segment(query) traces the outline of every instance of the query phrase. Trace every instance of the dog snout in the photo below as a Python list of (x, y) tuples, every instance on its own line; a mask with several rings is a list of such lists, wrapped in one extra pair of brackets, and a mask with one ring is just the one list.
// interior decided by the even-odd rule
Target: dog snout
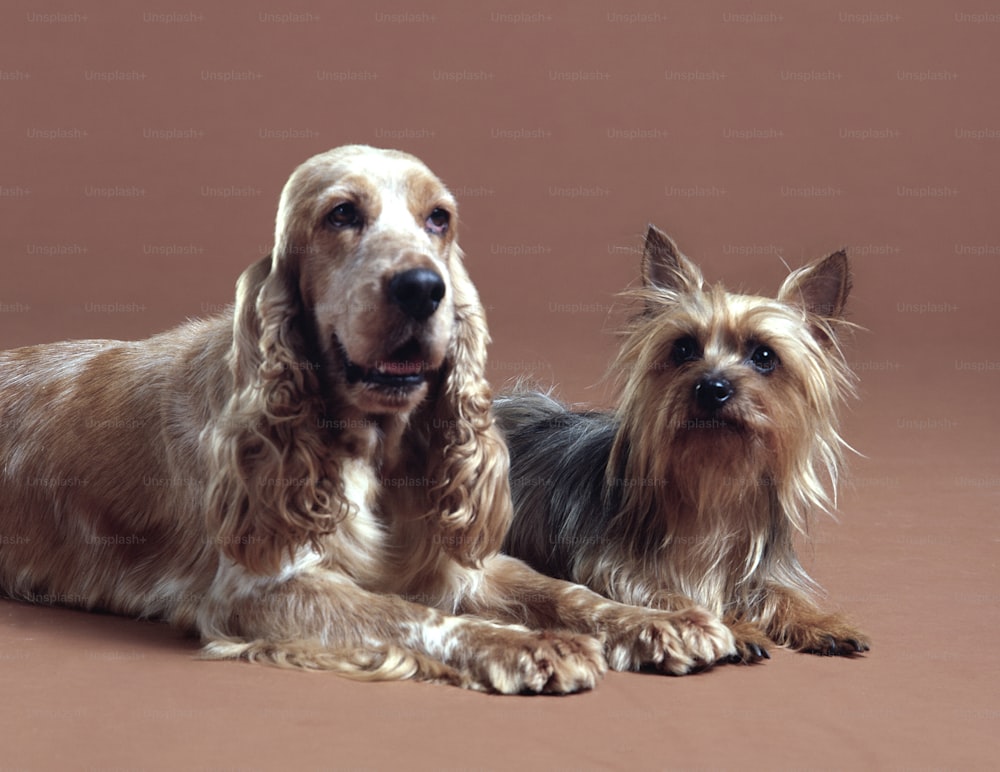
[(446, 292), (445, 280), (435, 271), (427, 268), (415, 268), (398, 273), (389, 281), (388, 292), (390, 300), (401, 308), (406, 315), (416, 321), (425, 321), (436, 311)]
[(698, 381), (695, 387), (695, 399), (698, 405), (703, 409), (711, 411), (721, 409), (736, 391), (729, 380), (720, 376), (706, 376)]

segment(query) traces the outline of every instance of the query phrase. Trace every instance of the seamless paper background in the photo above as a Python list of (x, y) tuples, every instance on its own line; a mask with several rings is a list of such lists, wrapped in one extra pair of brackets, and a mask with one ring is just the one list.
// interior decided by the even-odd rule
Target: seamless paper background
[(862, 328), (848, 347), (862, 396), (845, 415), (845, 435), (856, 450), (836, 521), (820, 518), (802, 555), (815, 578), (874, 636), (873, 652), (854, 662), (780, 653), (761, 667), (724, 667), (687, 679), (611, 673), (594, 693), (561, 699), (501, 699), (415, 684), (360, 685), (337, 678), (194, 660), (198, 645), (162, 625), (0, 601), (0, 672), (5, 680), (3, 764), (20, 768), (501, 768), (984, 768), (990, 764), (1000, 717), (998, 666), (991, 652), (1000, 630), (998, 415), (1000, 235), (996, 214), (1000, 157), (1000, 9), (987, 2), (773, 3), (495, 3), (142, 2), (34, 3), (11, 0), (0, 15), (0, 347), (74, 338), (140, 338), (225, 307), (241, 269), (270, 251), (276, 196), (293, 167), (315, 152), (353, 141), (416, 153), (451, 186), (461, 205), (460, 241), (487, 308), (493, 339), (489, 375), (498, 389), (520, 377), (532, 380), (570, 401), (606, 407), (614, 398), (605, 374), (626, 309), (616, 294), (637, 280), (642, 235), (650, 221), (669, 231), (712, 281), (772, 295), (789, 268), (846, 246), (855, 271), (850, 317)]

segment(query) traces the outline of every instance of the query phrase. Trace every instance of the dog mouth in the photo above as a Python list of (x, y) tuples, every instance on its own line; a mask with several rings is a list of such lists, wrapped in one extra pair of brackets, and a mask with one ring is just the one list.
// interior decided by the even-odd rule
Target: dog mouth
[(361, 385), (378, 390), (407, 391), (418, 388), (424, 384), (430, 373), (435, 370), (424, 354), (422, 346), (415, 340), (411, 340), (396, 349), (386, 357), (377, 359), (370, 365), (361, 364), (350, 359), (345, 350), (341, 347), (347, 382), (352, 385)]

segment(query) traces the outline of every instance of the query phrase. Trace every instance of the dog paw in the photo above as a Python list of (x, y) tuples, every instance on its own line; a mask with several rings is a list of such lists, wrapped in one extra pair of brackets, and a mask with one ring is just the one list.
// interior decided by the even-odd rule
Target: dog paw
[(704, 609), (693, 607), (679, 612), (645, 611), (613, 628), (608, 627), (607, 644), (609, 664), (615, 670), (631, 670), (648, 667), (674, 675), (682, 675), (703, 670), (738, 653), (735, 640), (728, 627), (714, 615)]
[(822, 632), (818, 632), (811, 636), (815, 640), (808, 645), (803, 647), (799, 651), (825, 656), (838, 656), (853, 657), (869, 651), (871, 646), (868, 637), (859, 632), (848, 633), (846, 637)]
[(747, 622), (730, 622), (728, 625), (735, 638), (736, 653), (729, 658), (729, 663), (746, 664), (752, 664), (771, 658), (768, 649), (772, 642), (766, 634), (757, 626)]
[(832, 616), (818, 624), (795, 626), (786, 632), (788, 646), (794, 650), (824, 656), (836, 656), (853, 657), (869, 651), (871, 646), (868, 636), (854, 628), (838, 617)]
[(473, 666), (473, 687), (504, 694), (566, 694), (592, 689), (607, 670), (600, 640), (590, 636), (558, 632), (518, 633), (518, 639), (500, 641), (478, 650)]

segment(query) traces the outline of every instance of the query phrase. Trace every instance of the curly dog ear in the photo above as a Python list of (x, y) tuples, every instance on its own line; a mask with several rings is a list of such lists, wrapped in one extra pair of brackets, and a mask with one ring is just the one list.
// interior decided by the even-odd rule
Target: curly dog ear
[(339, 469), (326, 468), (333, 462), (320, 427), (322, 412), (316, 366), (306, 355), (302, 326), (304, 321), (293, 262), (277, 251), (246, 270), (238, 281), (230, 362), (234, 382), (230, 398), (213, 428), (210, 446), (211, 467), (207, 498), (208, 525), (224, 554), (253, 573), (273, 573), (301, 547), (332, 531), (350, 509), (341, 488)]
[(429, 435), (427, 478), (431, 480), (429, 516), (436, 519), (441, 542), (455, 559), (466, 565), (475, 565), (498, 550), (512, 518), (512, 509), (508, 477), (509, 459), (507, 447), (495, 425), (491, 410), (492, 394), (485, 377), (486, 349), (489, 339), (485, 317), (478, 295), (461, 261), (461, 251), (455, 245), (451, 273), (454, 297), (455, 331), (443, 371), (441, 384), (430, 414), (435, 428)]

